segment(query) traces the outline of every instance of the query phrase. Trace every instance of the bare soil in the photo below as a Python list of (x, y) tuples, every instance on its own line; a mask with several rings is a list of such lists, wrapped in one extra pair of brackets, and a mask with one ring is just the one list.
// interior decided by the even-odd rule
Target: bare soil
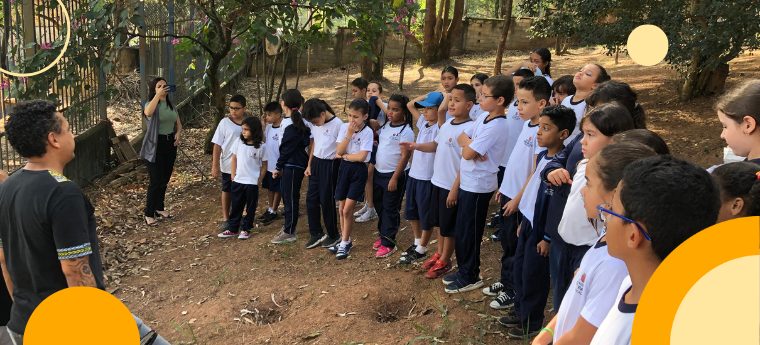
[[(282, 220), (257, 228), (254, 236), (248, 241), (216, 239), (217, 224), (220, 217), (218, 183), (201, 177), (210, 173), (210, 158), (199, 150), (206, 128), (187, 129), (167, 200), (175, 218), (150, 229), (142, 222), (141, 213), (148, 178), (142, 169), (113, 184), (96, 184), (86, 189), (96, 205), (109, 290), (174, 344), (432, 344), (442, 342), (453, 344), (522, 344), (527, 342), (507, 339), (496, 318), (504, 314), (488, 308), (490, 300), (477, 291), (456, 295), (445, 294), (440, 280), (426, 280), (415, 266), (401, 267), (397, 265), (398, 253), (387, 259), (375, 259), (370, 247), (375, 238), (375, 221), (355, 228), (355, 246), (350, 259), (338, 262), (323, 249), (304, 250), (308, 235), (303, 199), (306, 183), (303, 190), (297, 243), (289, 245), (273, 245), (268, 242), (280, 229)], [(554, 78), (573, 72), (588, 62), (598, 62), (608, 67), (611, 75), (632, 85), (646, 110), (650, 127), (664, 137), (675, 154), (705, 166), (720, 162), (725, 144), (719, 137), (721, 127), (712, 108), (714, 96), (683, 103), (677, 100), (677, 74), (665, 65), (642, 68), (623, 56), (619, 65), (596, 49), (579, 49), (565, 56), (554, 57)], [(323, 97), (340, 113), (345, 103), (346, 72), (336, 69), (301, 77), (298, 87), (306, 97)], [(414, 97), (438, 88), (441, 65), (428, 68), (412, 65), (406, 71), (404, 94)], [(495, 57), (492, 53), (457, 57), (449, 63), (459, 68), (463, 83), (475, 72), (491, 72)], [(748, 78), (760, 78), (760, 58), (746, 53), (732, 62), (728, 88)], [(497, 242), (483, 241), (482, 274), (487, 285), (499, 278), (501, 248)], [(111, 110), (110, 117), (118, 122), (117, 133), (132, 133), (139, 130), (139, 106), (126, 105)], [(397, 91), (398, 65), (386, 68), (386, 95)], [(412, 242), (411, 226), (403, 220), (398, 239), (402, 250)], [(248, 79), (243, 82), (240, 92), (246, 96), (253, 95), (255, 81)], [(526, 56), (527, 52), (511, 52), (505, 63), (510, 65)], [(266, 193), (261, 194), (257, 215), (266, 208)], [(358, 69), (353, 65), (348, 71), (350, 80), (358, 76)], [(287, 84), (296, 85), (292, 77)]]

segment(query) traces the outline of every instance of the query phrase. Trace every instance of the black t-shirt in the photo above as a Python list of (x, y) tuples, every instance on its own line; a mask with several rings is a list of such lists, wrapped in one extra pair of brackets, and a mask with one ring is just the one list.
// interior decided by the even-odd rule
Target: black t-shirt
[(98, 245), (93, 207), (77, 185), (64, 177), (48, 171), (38, 171), (20, 170), (5, 181), (0, 189), (0, 236), (9, 272), (14, 285), (13, 293), (14, 301), (8, 328), (17, 334), (23, 334), (29, 318), (36, 307), (49, 295), (69, 287), (61, 267), (60, 260), (72, 259), (87, 256), (98, 288), (104, 289), (102, 266)]

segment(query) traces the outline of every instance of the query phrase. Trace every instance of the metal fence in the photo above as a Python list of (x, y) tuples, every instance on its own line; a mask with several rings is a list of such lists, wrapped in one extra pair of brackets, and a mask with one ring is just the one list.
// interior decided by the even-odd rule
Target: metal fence
[[(28, 59), (40, 49), (45, 49), (60, 36), (65, 35), (65, 20), (63, 10), (60, 6), (51, 7), (48, 0), (18, 1), (4, 0), (2, 18), (3, 24), (0, 28), (0, 33), (4, 39), (1, 55), (1, 62), (4, 69), (17, 72), (34, 72), (19, 70), (21, 63)], [(94, 57), (87, 57), (84, 67), (76, 67), (76, 73), (79, 77), (78, 81), (72, 84), (64, 83), (63, 68), (76, 65), (68, 53), (58, 62), (58, 71), (46, 87), (47, 98), (56, 102), (58, 110), (66, 116), (75, 135), (81, 134), (105, 118), (105, 100), (104, 95), (105, 87), (101, 70), (96, 66)], [(0, 120), (0, 133), (4, 133), (5, 122), (9, 113), (22, 96), (25, 88), (30, 86), (30, 79), (0, 75), (0, 112), (3, 116)], [(13, 150), (4, 135), (0, 134), (0, 168), (10, 172), (16, 170), (24, 164), (24, 159)], [(89, 3), (85, 0), (63, 0), (70, 15)], [(86, 24), (87, 18), (79, 18), (81, 25)], [(77, 44), (73, 35), (70, 44)], [(43, 79), (34, 79), (35, 83)]]

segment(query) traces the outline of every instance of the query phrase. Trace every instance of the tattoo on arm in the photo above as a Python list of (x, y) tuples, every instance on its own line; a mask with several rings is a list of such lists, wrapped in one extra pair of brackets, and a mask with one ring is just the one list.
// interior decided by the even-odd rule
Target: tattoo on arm
[(61, 260), (61, 266), (69, 287), (80, 286), (85, 286), (96, 287), (96, 281), (89, 263), (89, 256), (80, 257), (80, 258)]

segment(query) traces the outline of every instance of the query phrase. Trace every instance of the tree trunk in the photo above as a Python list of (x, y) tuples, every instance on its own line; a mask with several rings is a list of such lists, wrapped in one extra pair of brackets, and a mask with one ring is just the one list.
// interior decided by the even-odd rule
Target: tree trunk
[(494, 67), (494, 75), (500, 75), (502, 70), (502, 64), (504, 51), (506, 50), (506, 43), (509, 31), (511, 25), (512, 15), (512, 4), (513, 0), (505, 0), (506, 4), (506, 11), (504, 21), (504, 25), (502, 29), (502, 35), (499, 44), (496, 56), (496, 61)]
[(219, 70), (222, 58), (212, 57), (206, 73), (208, 77), (212, 110), (214, 108), (212, 125), (206, 136), (204, 143), (204, 151), (207, 155), (212, 153), (212, 145), (211, 141), (219, 121), (223, 118), (225, 105), (224, 98), (218, 77)]
[(446, 30), (442, 35), (442, 40), (439, 46), (440, 53), (438, 54), (440, 59), (448, 59), (451, 54), (452, 42), (455, 37), (459, 37), (461, 34), (462, 23), (464, 12), (464, 0), (455, 0), (453, 16)]
[(436, 0), (426, 0), (426, 8), (424, 20), (423, 35), (423, 64), (427, 65), (433, 62), (434, 58), (433, 57), (435, 41), (435, 29), (437, 16), (436, 15)]

